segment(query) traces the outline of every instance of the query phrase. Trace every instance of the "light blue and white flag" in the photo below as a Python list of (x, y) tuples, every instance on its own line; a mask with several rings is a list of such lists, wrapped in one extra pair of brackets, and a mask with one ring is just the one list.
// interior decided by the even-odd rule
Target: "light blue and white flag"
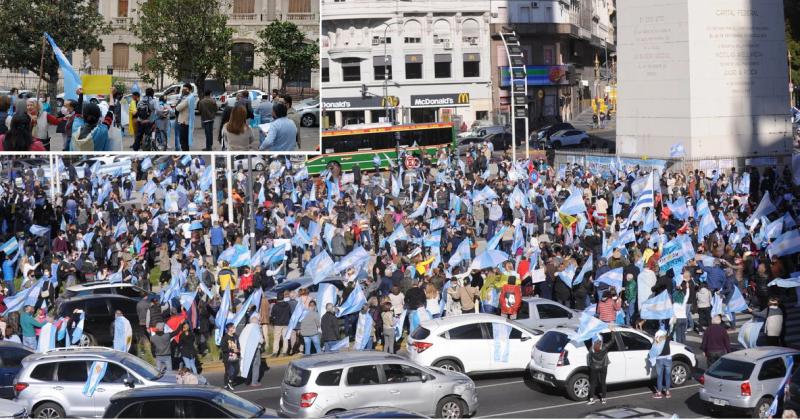
[(779, 218), (774, 221), (767, 224), (762, 227), (765, 231), (765, 240), (777, 238), (779, 236), (780, 236), (784, 228), (784, 218)]
[[(295, 328), (309, 312), (302, 303), (298, 301), (293, 311), (286, 331), (284, 335), (284, 340), (288, 341), (291, 337), (292, 333)], [(316, 316), (316, 314), (312, 314), (312, 316)]]
[(346, 336), (346, 337), (333, 343), (329, 348), (330, 351), (340, 351), (348, 348), (350, 343), (349, 342), (349, 337)]
[(76, 92), (79, 86), (81, 86), (81, 79), (77, 72), (61, 50), (56, 44), (52, 37), (46, 32), (44, 34), (52, 49), (64, 78), (64, 100), (77, 100), (78, 96)]
[(794, 357), (791, 355), (787, 355), (783, 357), (786, 368), (786, 374), (782, 380), (777, 392), (774, 397), (765, 415), (766, 418), (773, 418), (777, 413), (779, 401), (783, 400), (786, 386), (795, 371), (793, 371)]
[(494, 250), (498, 247), (501, 240), (502, 236), (508, 228), (507, 226), (502, 226), (498, 232), (487, 242), (485, 250)]
[(757, 347), (757, 341), (764, 324), (763, 322), (757, 322), (751, 319), (743, 324), (740, 328), (738, 336), (738, 341), (745, 349)]
[(577, 265), (571, 262), (564, 270), (557, 273), (559, 279), (569, 287), (571, 288), (573, 284), (573, 279), (575, 276), (577, 269)]
[(750, 216), (746, 221), (745, 224), (751, 227), (755, 221), (772, 213), (777, 211), (777, 209), (770, 199), (770, 194), (768, 190), (764, 195), (761, 201), (754, 212)]
[(506, 261), (510, 258), (507, 253), (497, 250), (488, 249), (477, 255), (470, 265), (469, 270), (480, 270), (482, 269), (496, 267)]
[(85, 313), (81, 311), (78, 322), (70, 337), (67, 339), (74, 345), (79, 343), (82, 337), (85, 323)]
[(493, 343), (493, 359), (495, 362), (508, 363), (509, 361), (510, 347), (510, 334), (512, 329), (510, 325), (504, 323), (494, 322), (492, 323)]
[(685, 156), (685, 150), (684, 145), (680, 144), (676, 144), (670, 147), (670, 157), (673, 158), (679, 158)]
[(418, 207), (410, 214), (408, 216), (409, 219), (412, 219), (423, 216), (427, 207), (427, 203), (429, 198), (430, 187), (423, 197), (422, 201)]
[(114, 324), (113, 349), (119, 351), (127, 353), (131, 347), (132, 339), (132, 328), (130, 322), (123, 316), (115, 317)]
[[(184, 292), (180, 293), (179, 298), (180, 303), (183, 308), (187, 311), (189, 311), (197, 296), (197, 290), (189, 292)], [(203, 283), (201, 280), (198, 285)]]
[(800, 231), (795, 229), (784, 233), (779, 236), (767, 247), (767, 251), (770, 257), (778, 257), (792, 254), (800, 252)]
[(593, 338), (608, 329), (608, 324), (593, 316), (596, 309), (589, 312), (582, 312), (578, 327), (574, 335), (570, 337), (571, 341), (579, 343)]
[(684, 197), (679, 197), (671, 203), (667, 202), (667, 206), (671, 212), (674, 217), (679, 220), (684, 221), (688, 219), (689, 215), (689, 210)]
[(395, 338), (398, 339), (402, 337), (403, 327), (403, 325), (407, 316), (407, 310), (405, 309), (404, 308), (399, 318), (396, 319), (395, 326)]
[(226, 288), (220, 303), (220, 306), (215, 317), (215, 344), (219, 347), (223, 334), (225, 333), (225, 329), (230, 311), (231, 297), (231, 292), (230, 288)]
[(258, 288), (255, 288), (254, 292), (250, 294), (243, 304), (242, 304), (237, 312), (232, 317), (231, 321), (236, 327), (241, 323), (250, 307), (253, 306), (255, 307), (255, 311), (257, 312), (260, 306), (261, 299), (262, 293), (262, 289)]
[(363, 306), (367, 304), (367, 301), (362, 289), (360, 283), (356, 283), (355, 287), (348, 296), (348, 297), (337, 310), (336, 316), (340, 318), (353, 313), (360, 311)]
[(18, 241), (16, 237), (13, 237), (7, 241), (0, 246), (0, 252), (4, 252), (7, 256), (11, 254), (16, 251), (19, 247), (19, 245)]
[(624, 268), (620, 267), (608, 271), (602, 275), (598, 277), (595, 281), (595, 286), (599, 288), (599, 284), (605, 284), (614, 287), (619, 293), (622, 289), (623, 273)]
[(725, 314), (725, 310), (724, 305), (722, 298), (719, 293), (715, 293), (712, 299), (712, 307), (711, 314), (712, 318), (715, 316), (719, 315), (721, 316)]
[(305, 267), (305, 275), (313, 277), (314, 284), (318, 284), (332, 274), (335, 266), (333, 261), (326, 251), (323, 250), (308, 262)]
[(471, 254), (470, 250), (471, 242), (469, 238), (464, 238), (458, 246), (455, 252), (453, 253), (448, 261), (448, 265), (451, 267), (455, 267), (463, 262), (471, 260)]
[(50, 228), (48, 227), (38, 225), (34, 224), (29, 228), (29, 232), (33, 235), (38, 236), (43, 236), (47, 234), (50, 230)]
[(749, 307), (741, 292), (738, 287), (735, 286), (728, 304), (728, 312), (731, 313), (746, 312), (749, 308)]
[(355, 339), (353, 349), (356, 350), (366, 350), (371, 338), (373, 326), (374, 322), (370, 314), (359, 313), (358, 320), (357, 319)]
[(659, 295), (649, 298), (642, 303), (641, 312), (641, 319), (658, 320), (670, 319), (673, 315), (673, 307), (672, 302), (667, 290), (663, 290)]
[[(791, 288), (800, 287), (800, 277), (793, 277), (788, 279), (776, 279), (769, 282), (767, 286), (775, 286), (783, 288)], [(791, 275), (796, 275), (799, 273), (794, 273)]]
[(580, 213), (584, 213), (588, 210), (585, 205), (582, 193), (579, 191), (572, 191), (570, 195), (559, 208), (559, 212), (569, 215), (575, 215)]
[(572, 283), (572, 288), (582, 283), (584, 277), (587, 273), (593, 269), (593, 255), (590, 255), (582, 267), (581, 270), (575, 278)]
[(56, 347), (57, 330), (53, 322), (48, 322), (41, 327), (39, 334), (36, 352), (40, 353), (44, 353), (53, 349)]
[(123, 234), (127, 233), (128, 231), (128, 227), (127, 222), (125, 219), (121, 219), (123, 220), (120, 220), (116, 227), (114, 235), (115, 239), (116, 239)]
[(368, 263), (371, 257), (370, 253), (360, 246), (358, 246), (340, 260), (335, 266), (333, 273), (340, 273), (352, 267), (356, 267), (357, 268), (364, 264)]
[(717, 225), (715, 220), (713, 216), (709, 211), (702, 218), (700, 224), (698, 228), (698, 241), (703, 241), (704, 238), (712, 233), (717, 229)]
[(318, 309), (319, 315), (322, 316), (326, 311), (326, 307), (329, 302), (335, 306), (337, 298), (337, 293), (338, 289), (331, 283), (324, 282), (319, 284), (317, 293)]
[(91, 364), (88, 377), (82, 391), (83, 395), (88, 397), (92, 397), (98, 387), (99, 384), (105, 375), (107, 368), (108, 362), (103, 362), (96, 361)]
[(212, 299), (213, 298), (213, 294), (211, 291), (204, 282), (205, 281), (199, 280), (198, 285), (201, 291), (205, 294), (208, 299)]

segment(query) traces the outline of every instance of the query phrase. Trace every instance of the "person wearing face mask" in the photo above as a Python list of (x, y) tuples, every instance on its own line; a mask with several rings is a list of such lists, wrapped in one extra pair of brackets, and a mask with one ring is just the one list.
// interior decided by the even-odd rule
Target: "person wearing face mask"
[(45, 146), (31, 134), (31, 118), (26, 114), (15, 114), (11, 119), (8, 132), (0, 136), (0, 151), (13, 152), (41, 152), (46, 151)]
[(63, 115), (62, 120), (64, 121), (63, 144), (64, 142), (63, 151), (69, 151), (74, 121), (76, 116), (76, 110), (78, 106), (78, 102), (74, 100), (66, 100), (60, 110), (60, 113)]
[(179, 138), (181, 151), (190, 151), (191, 137), (194, 117), (194, 111), (196, 106), (197, 100), (196, 96), (193, 92), (193, 88), (191, 84), (187, 83), (183, 85), (181, 92), (181, 97), (174, 110), (178, 113), (177, 119)]

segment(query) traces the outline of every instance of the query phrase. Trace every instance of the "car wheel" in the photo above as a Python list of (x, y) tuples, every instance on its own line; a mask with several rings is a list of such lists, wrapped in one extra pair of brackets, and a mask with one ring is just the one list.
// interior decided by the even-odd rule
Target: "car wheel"
[(455, 397), (446, 397), (439, 401), (436, 412), (438, 418), (462, 418), (467, 416), (467, 406), (463, 401)]
[(263, 171), (264, 169), (264, 165), (261, 163), (257, 163), (255, 166), (255, 170), (258, 171)]
[(590, 381), (588, 375), (581, 373), (576, 373), (567, 381), (566, 390), (569, 398), (575, 401), (579, 401), (586, 400), (589, 396)]
[(84, 332), (80, 338), (78, 343), (77, 346), (81, 347), (96, 346), (97, 344), (96, 340), (93, 335), (92, 335), (88, 333)]
[(451, 359), (444, 359), (446, 360), (441, 360), (435, 363), (434, 366), (435, 367), (445, 370), (459, 373), (463, 373), (463, 369), (459, 363)]
[(560, 141), (556, 141), (552, 143), (552, 147), (555, 148), (559, 148), (561, 147), (561, 143)]
[(301, 119), (301, 126), (304, 127), (312, 127), (315, 123), (315, 117), (311, 114), (305, 114)]
[(752, 416), (754, 418), (768, 418), (767, 413), (772, 402), (772, 397), (762, 397), (753, 409)]
[(33, 410), (33, 418), (65, 418), (65, 413), (62, 407), (56, 403), (52, 403), (48, 402), (40, 405)]
[(684, 385), (689, 378), (691, 373), (691, 370), (687, 364), (683, 362), (674, 361), (671, 370), (671, 383), (676, 387)]

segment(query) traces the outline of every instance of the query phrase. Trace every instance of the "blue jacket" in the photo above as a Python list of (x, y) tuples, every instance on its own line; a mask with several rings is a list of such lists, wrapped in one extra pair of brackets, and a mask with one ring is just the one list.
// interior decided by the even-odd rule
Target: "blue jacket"
[(7, 283), (13, 280), (15, 272), (15, 263), (9, 260), (5, 260), (2, 265), (3, 277), (4, 281)]
[(210, 233), (211, 246), (224, 246), (225, 240), (225, 232), (221, 227), (217, 226), (211, 228)]
[(725, 282), (726, 277), (723, 269), (719, 267), (707, 267), (703, 265), (702, 260), (697, 264), (702, 270), (708, 274), (707, 282), (709, 289), (714, 290), (720, 290)]

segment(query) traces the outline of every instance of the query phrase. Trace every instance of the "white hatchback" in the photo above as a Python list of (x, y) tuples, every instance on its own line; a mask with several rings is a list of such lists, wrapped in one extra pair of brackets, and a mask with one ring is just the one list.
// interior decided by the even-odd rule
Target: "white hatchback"
[[(574, 329), (556, 328), (547, 331), (538, 341), (531, 354), (529, 369), (530, 375), (535, 382), (554, 388), (565, 388), (569, 398), (577, 401), (587, 399), (589, 392), (589, 374), (587, 363), (589, 341), (582, 343), (576, 343), (570, 340), (570, 335), (575, 333)], [(607, 384), (633, 383), (652, 380), (656, 375), (655, 369), (648, 368), (648, 354), (654, 338), (641, 331), (625, 327), (616, 327), (613, 332), (606, 330), (600, 334), (605, 342), (612, 341), (608, 354), (610, 362), (607, 377)], [(691, 377), (692, 369), (697, 363), (691, 348), (671, 340), (670, 345), (672, 359), (671, 382), (674, 387), (684, 385)]]
[[(515, 322), (499, 316), (490, 314), (465, 314), (423, 321), (419, 327), (412, 332), (409, 342), (408, 353), (411, 360), (422, 365), (436, 367), (447, 370), (470, 374), (509, 371), (524, 371), (528, 365), (530, 353), (534, 345), (542, 335), (542, 331), (529, 329)], [(501, 350), (498, 354), (492, 332), (498, 327), (509, 328), (508, 354)]]

